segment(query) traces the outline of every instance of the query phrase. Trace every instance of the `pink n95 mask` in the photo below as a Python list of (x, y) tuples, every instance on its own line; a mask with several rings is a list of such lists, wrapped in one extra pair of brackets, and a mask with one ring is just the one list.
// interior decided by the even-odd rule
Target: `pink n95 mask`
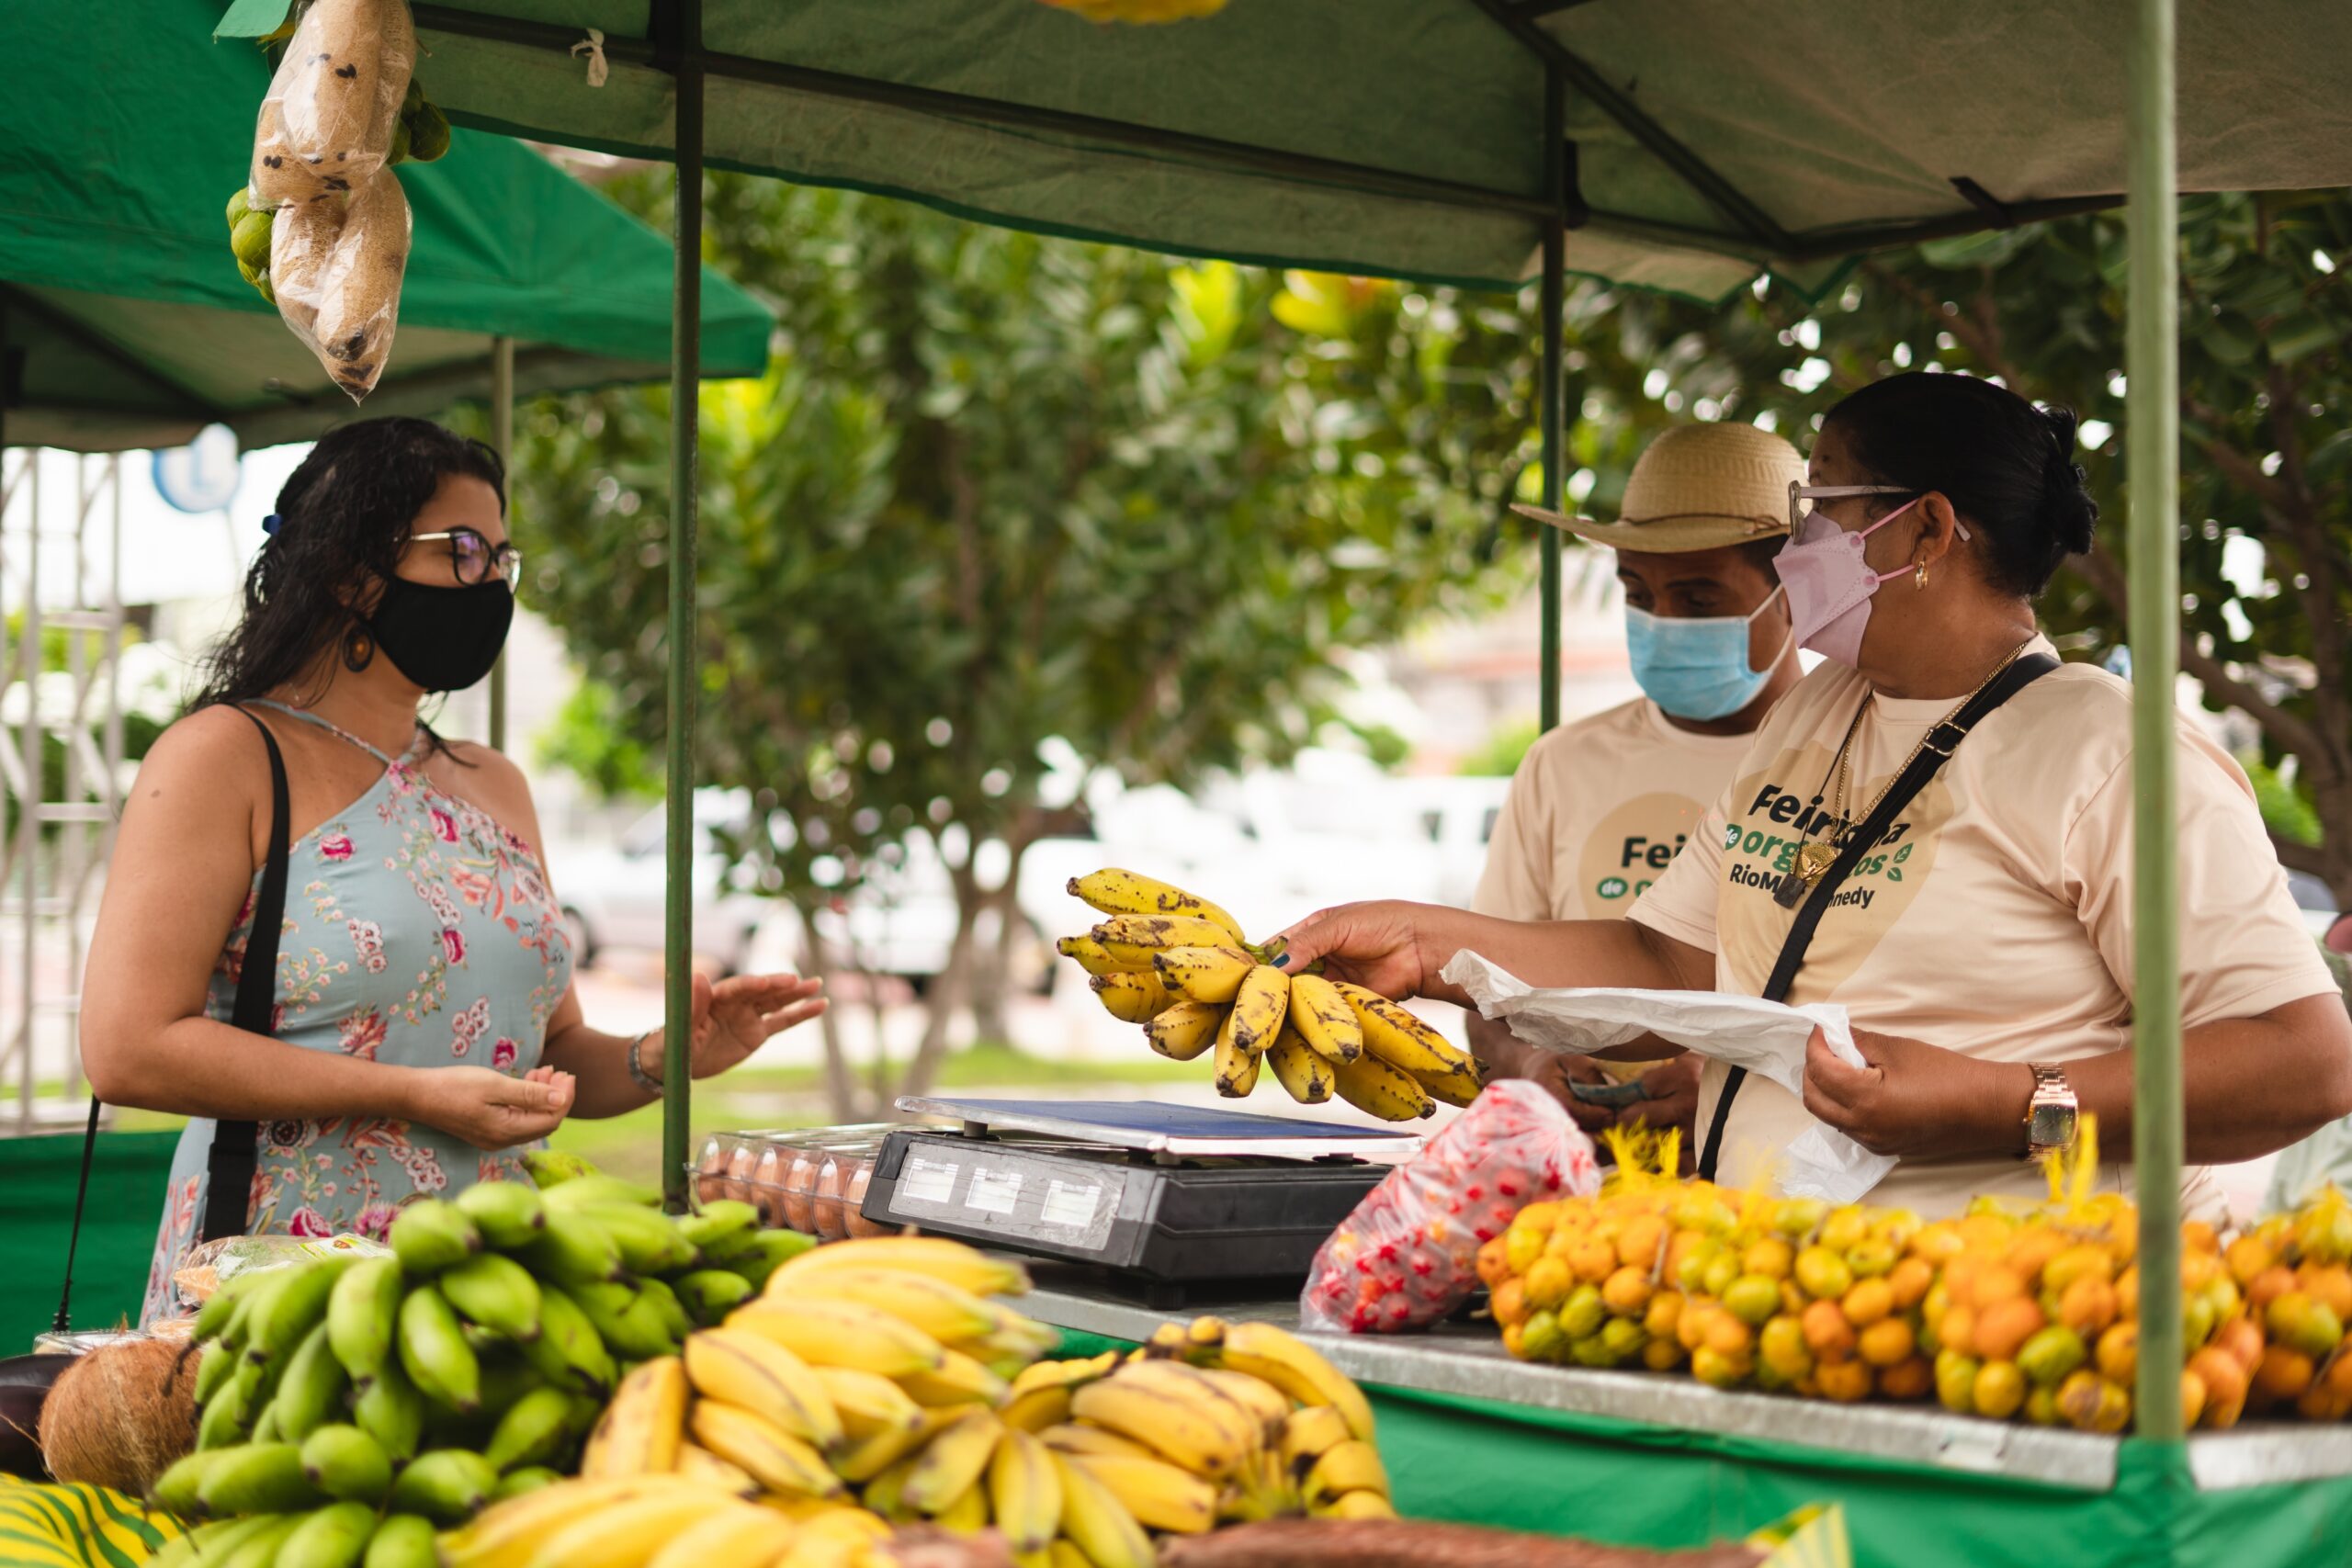
[[(1880, 585), (1910, 570), (1903, 566), (1885, 573), (1873, 572), (1865, 558), (1866, 539), (1912, 509), (1925, 496), (1917, 496), (1866, 528), (1849, 533), (1815, 510), (1794, 521), (1789, 539), (1773, 559), (1776, 572), (1783, 584), (1798, 645), (1847, 666), (1856, 666), (1871, 612), (1871, 602)], [(1792, 487), (1792, 508), (1803, 498), (1828, 498), (1850, 495), (1904, 493), (1899, 486)]]

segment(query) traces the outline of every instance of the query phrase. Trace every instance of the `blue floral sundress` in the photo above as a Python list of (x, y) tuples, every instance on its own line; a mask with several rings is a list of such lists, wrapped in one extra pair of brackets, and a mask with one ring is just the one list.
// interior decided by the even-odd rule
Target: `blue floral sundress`
[[(424, 773), (424, 736), (396, 760), (313, 715), (273, 703), (257, 705), (322, 728), (384, 763), (383, 776), (356, 801), (291, 844), (274, 1018), (278, 1040), (405, 1066), (481, 1066), (518, 1077), (537, 1065), (548, 1022), (569, 986), (574, 956), (537, 851), (482, 811), (438, 788)], [(516, 1152), (486, 1153), (435, 1129), (385, 1117), (276, 1121), (263, 1124), (250, 1212), (252, 1232), (322, 1236), (347, 1231), (381, 1238), (402, 1204), (485, 1180), (521, 1179)], [(175, 1151), (142, 1320), (171, 1313), (172, 1275), (194, 1243), (203, 1210), (213, 1122), (190, 1122)], [(258, 871), (208, 987), (207, 1016), (230, 1020), (261, 879)]]

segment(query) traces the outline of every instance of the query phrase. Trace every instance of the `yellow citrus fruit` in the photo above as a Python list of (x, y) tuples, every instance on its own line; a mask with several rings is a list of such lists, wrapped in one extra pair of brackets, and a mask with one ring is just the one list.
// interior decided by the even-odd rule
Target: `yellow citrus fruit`
[(1587, 1283), (1577, 1285), (1558, 1309), (1562, 1331), (1569, 1339), (1581, 1339), (1598, 1332), (1607, 1313), (1597, 1286)]
[(1922, 1304), (1935, 1282), (1935, 1273), (1931, 1265), (1917, 1257), (1905, 1257), (1896, 1262), (1886, 1277), (1896, 1311), (1908, 1311)]
[(1668, 1231), (1666, 1219), (1656, 1214), (1643, 1214), (1629, 1221), (1617, 1237), (1617, 1254), (1620, 1264), (1639, 1267), (1645, 1273), (1657, 1265)]
[(1866, 1279), (1859, 1281), (1846, 1293), (1841, 1303), (1845, 1316), (1859, 1328), (1866, 1327), (1890, 1315), (1894, 1309), (1893, 1291), (1884, 1279)]
[(1532, 1311), (1525, 1300), (1523, 1280), (1508, 1279), (1492, 1288), (1489, 1305), (1491, 1314), (1499, 1325), (1507, 1327), (1524, 1322)]
[(1704, 1346), (1720, 1356), (1746, 1361), (1752, 1357), (1755, 1341), (1753, 1329), (1746, 1323), (1725, 1312), (1719, 1312), (1711, 1315), (1705, 1330)]
[(1777, 1280), (1789, 1277), (1795, 1251), (1787, 1240), (1778, 1236), (1770, 1236), (1750, 1244), (1742, 1254), (1742, 1270), (1744, 1274)]
[(2130, 1397), (2123, 1388), (2086, 1369), (2074, 1373), (2059, 1386), (2056, 1404), (2068, 1422), (2080, 1430), (2101, 1433), (2119, 1433), (2130, 1419)]
[(2332, 1310), (2340, 1320), (2352, 1321), (2352, 1269), (2341, 1264), (2305, 1263), (2295, 1271), (2298, 1287)]
[(1938, 1399), (1947, 1408), (1961, 1414), (1971, 1414), (1974, 1411), (1973, 1387), (1982, 1365), (1974, 1358), (1953, 1350), (1945, 1350), (1939, 1353), (1933, 1364), (1935, 1387)]
[(2045, 1320), (2040, 1305), (2029, 1299), (2012, 1298), (1993, 1303), (1979, 1313), (1973, 1344), (1977, 1354), (1989, 1361), (2013, 1359), (2026, 1341), (2045, 1325)]
[(1568, 1266), (1557, 1258), (1544, 1258), (1540, 1259), (1523, 1275), (1522, 1285), (1526, 1304), (1536, 1311), (1557, 1308), (1566, 1297), (1574, 1283)]
[(1868, 1397), (1873, 1386), (1872, 1369), (1859, 1360), (1837, 1363), (1824, 1363), (1817, 1367), (1814, 1374), (1823, 1396), (1834, 1401), (1845, 1403), (1858, 1402)]
[(1758, 1337), (1758, 1363), (1792, 1382), (1814, 1368), (1814, 1357), (1806, 1345), (1802, 1324), (1797, 1318), (1780, 1314), (1765, 1325)]
[(1809, 1304), (1802, 1315), (1801, 1321), (1807, 1347), (1815, 1358), (1824, 1362), (1837, 1362), (1850, 1359), (1856, 1348), (1856, 1330), (1838, 1303), (1830, 1301), (1818, 1301)]
[(1869, 1214), (1860, 1206), (1849, 1205), (1834, 1210), (1825, 1218), (1818, 1239), (1820, 1245), (1841, 1254), (1866, 1238), (1869, 1234)]
[(2184, 1249), (2217, 1256), (2221, 1253), (2219, 1235), (2213, 1226), (2207, 1222), (2191, 1220), (2183, 1224), (2181, 1231)]
[(1974, 1277), (1968, 1299), (1981, 1313), (1997, 1303), (2024, 1298), (2027, 1294), (2026, 1277), (2005, 1264), (1994, 1264), (1980, 1270)]
[(1704, 1272), (1702, 1289), (1706, 1294), (1721, 1298), (1741, 1275), (1740, 1258), (1737, 1253), (1727, 1248), (1712, 1258)]
[(2201, 1421), (2209, 1398), (2209, 1391), (2200, 1375), (2192, 1368), (2185, 1368), (2181, 1375), (2181, 1395), (2183, 1429), (2195, 1427)]
[(1688, 1352), (1672, 1338), (1657, 1338), (1653, 1337), (1642, 1348), (1641, 1359), (1645, 1367), (1653, 1371), (1668, 1371), (1679, 1366)]
[(2344, 1337), (2343, 1322), (2333, 1310), (2303, 1291), (2296, 1290), (2282, 1292), (2268, 1303), (2263, 1317), (2271, 1341), (2301, 1351), (2315, 1359), (2330, 1355)]
[(2244, 1287), (2247, 1304), (2258, 1313), (2266, 1312), (2272, 1301), (2294, 1289), (2295, 1283), (2293, 1273), (2285, 1267), (2275, 1265), (2257, 1275)]
[(1525, 1229), (1546, 1234), (1559, 1223), (1565, 1204), (1555, 1200), (1541, 1200), (1526, 1205), (1517, 1212), (1511, 1222), (1511, 1229)]
[(2118, 1266), (2112, 1254), (2104, 1247), (2085, 1243), (2065, 1247), (2051, 1258), (2041, 1269), (2043, 1288), (2063, 1293), (2079, 1280), (2091, 1277), (2111, 1285)]
[(2259, 1360), (2266, 1343), (2260, 1326), (2250, 1318), (2239, 1315), (2223, 1324), (2217, 1331), (2208, 1348), (2218, 1349), (2237, 1362), (2242, 1371), (2249, 1372)]
[(1861, 1360), (1874, 1367), (1888, 1368), (1909, 1359), (1917, 1349), (1917, 1334), (1908, 1319), (1892, 1315), (1864, 1328), (1858, 1338), (1858, 1348)]
[(1619, 1265), (1613, 1240), (1596, 1232), (1588, 1235), (1569, 1248), (1566, 1262), (1577, 1280), (1596, 1285), (1607, 1278)]
[(1645, 1332), (1654, 1338), (1672, 1339), (1676, 1337), (1686, 1298), (1675, 1291), (1659, 1291), (1652, 1296), (1644, 1315), (1643, 1324)]
[(1645, 1267), (1627, 1265), (1620, 1268), (1609, 1276), (1601, 1287), (1602, 1301), (1609, 1312), (1623, 1318), (1638, 1318), (1645, 1314), (1654, 1292), (1648, 1270)]
[(2116, 1321), (2119, 1307), (2113, 1284), (2105, 1279), (2085, 1275), (2065, 1287), (2059, 1297), (2057, 1320), (2088, 1339), (2097, 1337)]
[(2024, 1417), (2034, 1426), (2047, 1427), (2063, 1423), (2064, 1416), (2058, 1404), (2056, 1387), (2035, 1387), (2029, 1392), (2023, 1409)]
[(1504, 1235), (1505, 1260), (1511, 1273), (1523, 1275), (1544, 1256), (1550, 1233), (1514, 1224)]
[(2082, 1337), (2073, 1329), (2063, 1325), (2051, 1325), (2037, 1331), (2024, 1342), (2016, 1358), (2019, 1368), (2034, 1384), (2053, 1387), (2087, 1362), (2089, 1353)]
[(1738, 1279), (1723, 1293), (1722, 1303), (1730, 1314), (1750, 1327), (1758, 1326), (1777, 1313), (1782, 1304), (1779, 1285), (1773, 1278), (1747, 1273)]
[(2202, 1414), (2204, 1425), (2214, 1429), (2227, 1429), (2236, 1424), (2242, 1415), (2250, 1387), (2245, 1369), (2224, 1350), (2210, 1346), (2190, 1356), (2187, 1370), (2198, 1376), (2206, 1396)]
[(1870, 1237), (1845, 1250), (1844, 1256), (1849, 1267), (1857, 1279), (1881, 1278), (1892, 1271), (1899, 1257), (1899, 1250), (1883, 1237)]
[(1721, 1389), (1734, 1388), (1746, 1380), (1752, 1369), (1745, 1359), (1722, 1354), (1710, 1347), (1702, 1347), (1691, 1354), (1691, 1374), (1702, 1383)]
[(1646, 1342), (1646, 1334), (1638, 1321), (1625, 1317), (1611, 1317), (1603, 1325), (1599, 1337), (1611, 1353), (1613, 1365), (1639, 1353)]
[(2049, 1262), (2068, 1248), (2069, 1241), (2065, 1234), (2045, 1225), (2028, 1227), (2013, 1241), (2005, 1259), (2006, 1265), (2024, 1281), (2030, 1282), (2038, 1277)]
[(1973, 1347), (1976, 1314), (1972, 1307), (1956, 1303), (1948, 1308), (1935, 1330), (1938, 1346), (1973, 1354)]
[(1912, 1239), (1908, 1248), (1910, 1255), (1934, 1267), (1941, 1267), (1962, 1250), (1966, 1245), (1957, 1226), (1951, 1222), (1939, 1221), (1923, 1227)]
[(1693, 1301), (1686, 1303), (1677, 1321), (1674, 1337), (1685, 1351), (1694, 1351), (1705, 1343), (1707, 1332), (1711, 1320), (1721, 1313), (1721, 1309), (1711, 1303)]
[(1934, 1391), (1935, 1382), (1934, 1365), (1926, 1356), (1915, 1354), (1894, 1365), (1883, 1368), (1877, 1373), (1878, 1393), (1889, 1400), (1908, 1402), (1927, 1399)]
[(2276, 1250), (2256, 1235), (2243, 1235), (2233, 1240), (2224, 1252), (2225, 1263), (2233, 1279), (2243, 1287), (2249, 1286), (2252, 1280), (2278, 1264), (2278, 1258)]
[(2274, 1344), (2267, 1347), (2253, 1372), (2253, 1389), (2268, 1403), (2279, 1403), (2298, 1398), (2311, 1387), (2317, 1371), (2310, 1355), (2285, 1346)]
[(2118, 1323), (2099, 1337), (2095, 1352), (2098, 1375), (2119, 1383), (2131, 1383), (2136, 1377), (2138, 1325), (2134, 1323)]
[(2021, 1370), (2013, 1362), (2001, 1359), (1988, 1359), (1983, 1365), (1974, 1382), (1972, 1401), (1976, 1414), (1993, 1419), (2007, 1419), (2015, 1415), (2023, 1404), (2027, 1391), (2027, 1381)]
[(1816, 1199), (1787, 1199), (1779, 1203), (1773, 1217), (1773, 1227), (1778, 1234), (1792, 1240), (1801, 1240), (1811, 1234), (1826, 1221), (1829, 1207), (1824, 1201)]
[(1795, 1257), (1793, 1267), (1793, 1280), (1810, 1297), (1833, 1300), (1842, 1298), (1854, 1282), (1852, 1271), (1842, 1257), (1826, 1247), (1815, 1246), (1805, 1248)]

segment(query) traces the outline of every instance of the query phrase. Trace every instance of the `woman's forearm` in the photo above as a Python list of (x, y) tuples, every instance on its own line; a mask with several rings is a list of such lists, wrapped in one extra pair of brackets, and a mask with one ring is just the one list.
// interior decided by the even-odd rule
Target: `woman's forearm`
[[(1515, 921), (1432, 907), (1416, 921), (1424, 975), (1431, 980), (1459, 951), (1474, 952), (1528, 985), (1539, 987), (1608, 987), (1651, 989), (1692, 989), (1711, 987), (1713, 975), (1685, 975), (1676, 942), (1629, 920)], [(1441, 984), (1423, 994), (1474, 1006), (1458, 987)]]
[(137, 1042), (85, 1040), (85, 1062), (96, 1094), (108, 1105), (235, 1122), (373, 1116), (413, 1121), (418, 1069), (295, 1045), (200, 1016), (173, 1022)]
[[(627, 1070), (631, 1036), (613, 1035), (592, 1028), (582, 1021), (549, 1030), (542, 1047), (540, 1062), (574, 1076), (575, 1094), (571, 1115), (596, 1120), (621, 1115), (653, 1102), (659, 1096), (640, 1087)], [(646, 1040), (639, 1055), (644, 1072), (658, 1079), (661, 1074), (661, 1032), (657, 1030)]]
[[(2185, 1159), (2198, 1165), (2234, 1163), (2271, 1155), (2352, 1111), (2352, 1022), (2335, 998), (2317, 996), (2256, 1017), (2222, 1021), (2188, 1029), (2182, 1038), (2183, 1092), (2186, 1109)], [(2123, 1051), (2061, 1064), (2084, 1113), (2097, 1116), (2101, 1156), (2121, 1159), (2134, 1149), (2133, 1063), (2131, 1051)], [(1983, 1096), (1983, 1143), (1989, 1154), (2021, 1154), (2025, 1148), (2024, 1115), (2033, 1090), (2033, 1074), (2024, 1065), (2003, 1065), (2000, 1093)]]

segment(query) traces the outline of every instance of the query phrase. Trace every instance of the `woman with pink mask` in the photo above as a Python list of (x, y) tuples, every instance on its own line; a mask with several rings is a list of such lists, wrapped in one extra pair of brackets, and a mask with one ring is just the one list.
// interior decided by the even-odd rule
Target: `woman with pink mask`
[[(2072, 1144), (2081, 1114), (2097, 1113), (2108, 1182), (2130, 1191), (2132, 977), (2132, 695), (2127, 684), (2093, 665), (2058, 661), (2032, 604), (2064, 558), (2090, 549), (2097, 513), (2074, 458), (2075, 421), (1981, 379), (1917, 373), (1874, 383), (1832, 411), (1791, 500), (1792, 536), (1777, 560), (1799, 642), (1825, 658), (1773, 710), (1691, 842), (1623, 920), (1514, 923), (1398, 902), (1324, 910), (1289, 931), (1291, 966), (1312, 962), (1387, 993), (1465, 1000), (1438, 972), (1457, 951), (1475, 950), (1532, 985), (1706, 989), (1847, 1008), (1864, 1066), (1840, 1063), (1815, 1036), (1803, 1097), (1708, 1062), (1696, 1117), (1703, 1170), (1736, 1187), (1755, 1180), (1816, 1119), (1900, 1161), (1872, 1200), (1947, 1213), (1978, 1192), (2039, 1193), (2043, 1178), (2020, 1156)], [(2206, 1166), (2267, 1155), (2352, 1111), (2352, 1019), (2299, 918), (2243, 773), (2184, 716), (2177, 727), (2182, 983), (2190, 1212), (2219, 1206)]]

